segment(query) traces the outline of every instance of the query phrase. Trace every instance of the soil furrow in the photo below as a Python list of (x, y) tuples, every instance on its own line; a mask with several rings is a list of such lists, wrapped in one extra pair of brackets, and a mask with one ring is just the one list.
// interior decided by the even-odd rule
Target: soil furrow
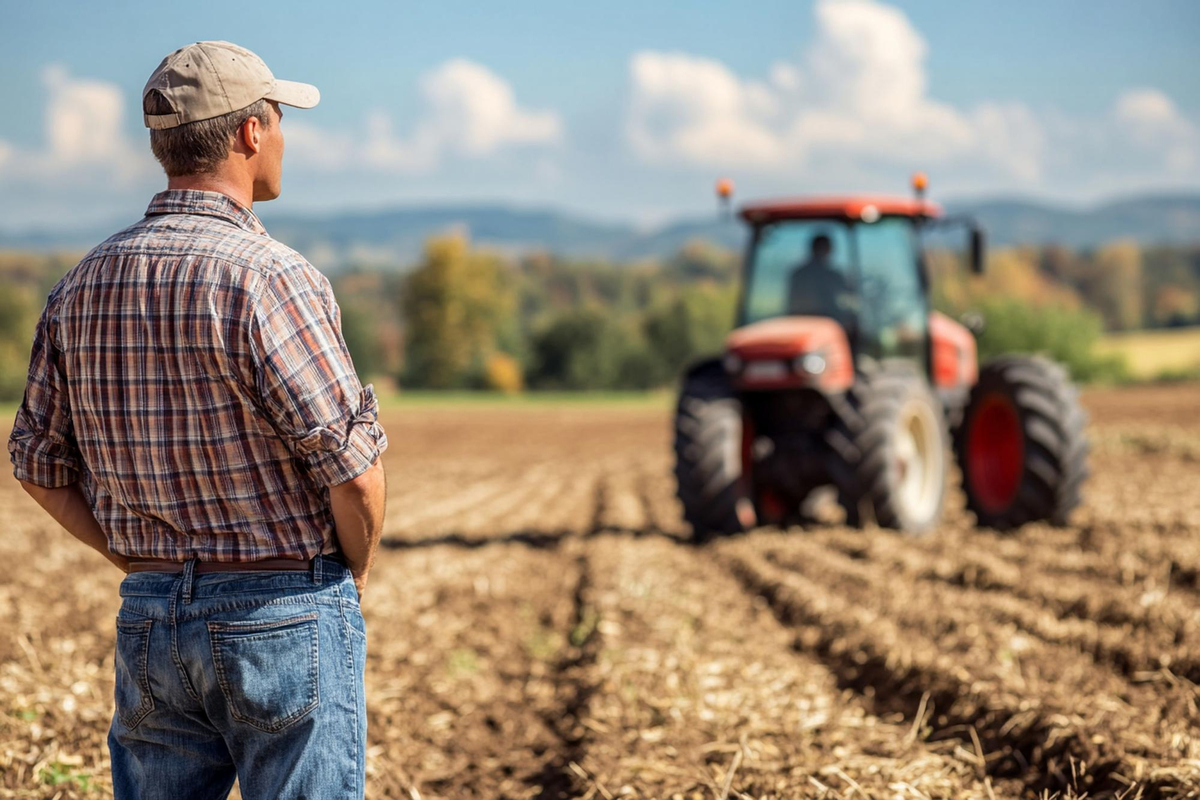
[[(913, 545), (913, 539), (881, 531), (870, 536), (823, 533), (812, 537), (813, 541), (856, 560), (882, 566), (892, 575), (903, 575), (906, 579), (932, 581), (998, 595), (987, 603), (1002, 603), (1025, 616), (1036, 613), (1034, 606), (1043, 608), (1056, 616), (1096, 624), (1096, 637), (1133, 635), (1129, 647), (1149, 648), (1144, 661), (1153, 668), (1179, 661), (1169, 657), (1172, 650), (1185, 657), (1190, 654), (1184, 645), (1200, 638), (1200, 609), (1181, 601), (1177, 593), (1153, 584), (1118, 586), (1088, 578), (1048, 575), (977, 549), (958, 548), (943, 552), (927, 552)], [(1032, 604), (1030, 609), (1016, 609), (1013, 599)], [(1081, 642), (1086, 642), (1087, 626), (1080, 626)], [(1164, 658), (1156, 658), (1160, 649)]]
[(613, 464), (602, 479), (602, 499), (595, 529), (599, 531), (623, 531), (640, 532), (648, 528), (648, 519), (637, 490), (637, 479), (634, 464), (630, 462)]
[(628, 793), (643, 797), (718, 796), (726, 786), (731, 797), (906, 796), (935, 797), (986, 797), (988, 789), (978, 777), (974, 754), (956, 753), (951, 743), (925, 745), (911, 726), (889, 723), (865, 712), (860, 704), (843, 701), (843, 693), (826, 667), (791, 649), (792, 635), (760, 604), (754, 603), (706, 553), (664, 538), (611, 535), (588, 541), (603, 641), (595, 668), (601, 682), (584, 723), (590, 732), (583, 772), (612, 796)]
[(546, 761), (538, 772), (528, 777), (526, 781), (541, 800), (562, 800), (596, 793), (596, 784), (580, 766), (585, 760), (588, 731), (586, 721), (591, 698), (596, 689), (594, 669), (597, 653), (602, 646), (599, 628), (599, 612), (593, 596), (592, 574), (589, 557), (581, 547), (574, 559), (577, 578), (571, 595), (572, 611), (568, 626), (562, 630), (564, 646), (553, 668), (555, 702), (543, 712), (543, 722), (560, 739), (554, 755)]
[[(980, 638), (984, 624), (964, 630), (921, 624), (914, 618), (922, 612), (935, 616), (941, 609), (916, 604), (895, 586), (881, 585), (875, 598), (868, 601), (862, 588), (827, 573), (828, 564), (815, 565), (809, 577), (771, 565), (747, 541), (722, 548), (722, 559), (751, 591), (766, 598), (781, 620), (797, 628), (799, 648), (816, 653), (833, 668), (844, 685), (872, 697), (880, 711), (897, 711), (932, 728), (935, 737), (965, 738), (973, 728), (980, 741), (990, 775), (1021, 778), (1029, 789), (1118, 791), (1133, 779), (1154, 796), (1184, 787), (1200, 787), (1200, 775), (1170, 772), (1170, 766), (1200, 757), (1200, 744), (1192, 739), (1188, 719), (1160, 720), (1157, 727), (1142, 720), (1152, 710), (1133, 706), (1120, 698), (1125, 687), (1084, 664), (1039, 662), (1036, 669), (1024, 668), (1017, 653), (995, 652), (996, 637)], [(1072, 676), (1072, 671), (1081, 669), (1090, 681), (1085, 686)], [(1071, 771), (1073, 761), (1089, 765), (1083, 776)], [(912, 616), (898, 623), (902, 608), (912, 609)], [(1162, 742), (1147, 753), (1146, 744)], [(1164, 728), (1173, 723), (1174, 734)]]
[[(905, 592), (905, 600), (922, 608), (945, 609), (936, 615), (922, 615), (922, 622), (954, 629), (990, 621), (1012, 626), (1049, 644), (1066, 646), (1112, 667), (1127, 677), (1147, 680), (1146, 674), (1164, 669), (1195, 683), (1200, 676), (1200, 665), (1193, 647), (1177, 644), (1183, 631), (1169, 628), (1152, 629), (1105, 625), (1086, 619), (1062, 618), (1036, 603), (1011, 594), (946, 584), (938, 586), (917, 585)], [(907, 574), (887, 563), (856, 562), (852, 565), (832, 564), (806, 551), (769, 550), (764, 554), (772, 562), (787, 569), (802, 571), (808, 568), (837, 576), (841, 584), (847, 577), (877, 584), (885, 575), (919, 581), (924, 576)]]
[[(515, 545), (495, 545), (483, 551), (441, 547), (380, 554), (365, 607), (370, 637), (367, 674), (372, 749), (369, 753), (369, 796), (410, 796), (413, 791), (426, 798), (525, 798), (538, 796), (534, 779), (546, 761), (555, 757), (562, 742), (547, 720), (558, 706), (557, 663), (567, 646), (565, 634), (573, 614), (571, 596), (578, 579), (577, 564), (557, 551), (541, 551)], [(377, 754), (404, 752), (400, 760)], [(390, 609), (386, 616), (373, 609)]]

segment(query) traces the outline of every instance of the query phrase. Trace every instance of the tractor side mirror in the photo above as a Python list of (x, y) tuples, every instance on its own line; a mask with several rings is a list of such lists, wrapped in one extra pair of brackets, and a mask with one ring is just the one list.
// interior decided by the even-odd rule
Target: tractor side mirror
[(978, 227), (972, 227), (970, 234), (970, 266), (973, 273), (978, 275), (983, 274), (985, 266), (985, 259), (986, 251), (984, 231)]

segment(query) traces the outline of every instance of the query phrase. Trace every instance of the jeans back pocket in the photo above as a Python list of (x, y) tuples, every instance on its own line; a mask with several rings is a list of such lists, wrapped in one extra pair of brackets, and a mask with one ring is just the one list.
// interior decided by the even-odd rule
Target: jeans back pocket
[(281, 620), (242, 622), (207, 622), (216, 676), (233, 718), (267, 733), (279, 732), (308, 714), (319, 705), (319, 654), (318, 613), (312, 613)]
[(115, 680), (115, 701), (117, 717), (126, 728), (133, 729), (154, 709), (154, 701), (150, 689), (148, 673), (149, 642), (153, 619), (129, 620), (118, 618), (116, 624), (117, 628), (115, 660), (116, 673)]

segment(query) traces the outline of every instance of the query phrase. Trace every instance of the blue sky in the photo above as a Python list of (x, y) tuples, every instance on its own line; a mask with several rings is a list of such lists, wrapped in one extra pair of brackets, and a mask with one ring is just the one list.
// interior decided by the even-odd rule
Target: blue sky
[(651, 221), (710, 209), (713, 178), (733, 176), (741, 197), (839, 191), (904, 191), (909, 171), (928, 170), (935, 196), (1014, 194), (1087, 202), (1131, 191), (1200, 188), (1200, 2), (1181, 0), (1134, 4), (1113, 0), (987, 3), (850, 0), (743, 4), (708, 2), (319, 3), (3, 2), (0, 42), (0, 175), (0, 227), (53, 226), (134, 217), (163, 180), (148, 153), (139, 111), (141, 84), (164, 54), (192, 40), (226, 38), (258, 52), (279, 77), (312, 82), (323, 90), (319, 108), (287, 113), (285, 195), (264, 213), (486, 200), (561, 207), (610, 218)]

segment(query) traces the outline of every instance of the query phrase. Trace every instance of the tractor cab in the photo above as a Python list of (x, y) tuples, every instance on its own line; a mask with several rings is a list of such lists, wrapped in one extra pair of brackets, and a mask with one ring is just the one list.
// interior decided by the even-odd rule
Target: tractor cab
[[(921, 247), (922, 229), (942, 223), (942, 209), (921, 199), (871, 198), (833, 198), (752, 204), (743, 209), (740, 216), (752, 227), (736, 331), (730, 338), (727, 363), (736, 382), (747, 390), (818, 384), (827, 389), (847, 388), (856, 368), (897, 358), (909, 362), (944, 388), (967, 388), (974, 377), (970, 363), (974, 358), (973, 339), (965, 327), (931, 310)], [(982, 236), (973, 228), (971, 253), (976, 264), (982, 261)]]

